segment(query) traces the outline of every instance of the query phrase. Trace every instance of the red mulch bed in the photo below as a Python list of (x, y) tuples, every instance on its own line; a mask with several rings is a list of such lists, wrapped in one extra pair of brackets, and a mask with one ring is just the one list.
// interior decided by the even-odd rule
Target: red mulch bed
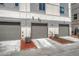
[(66, 44), (73, 43), (73, 41), (71, 41), (61, 38), (53, 38), (51, 39), (57, 42), (62, 44)]
[(72, 35), (72, 37), (77, 38), (79, 38), (78, 35)]
[(34, 48), (36, 48), (35, 44), (31, 41), (30, 43), (27, 43), (23, 40), (21, 40), (21, 50), (29, 49)]

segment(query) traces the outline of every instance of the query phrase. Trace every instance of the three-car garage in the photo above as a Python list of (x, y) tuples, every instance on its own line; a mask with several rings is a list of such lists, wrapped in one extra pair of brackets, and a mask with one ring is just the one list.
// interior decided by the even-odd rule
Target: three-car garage
[[(0, 22), (0, 41), (4, 41), (13, 40), (19, 40), (20, 38), (21, 29), (20, 22)], [(48, 36), (48, 24), (46, 23), (32, 23), (31, 26), (31, 38), (34, 38), (32, 39), (37, 38), (47, 38)], [(59, 36), (68, 36), (69, 34), (69, 25), (67, 24), (59, 24)]]

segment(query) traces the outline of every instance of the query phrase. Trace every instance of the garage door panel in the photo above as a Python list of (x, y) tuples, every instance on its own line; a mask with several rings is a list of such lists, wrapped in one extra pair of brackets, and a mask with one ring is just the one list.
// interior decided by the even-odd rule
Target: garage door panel
[(59, 27), (59, 36), (68, 36), (69, 34), (69, 25), (67, 24), (60, 24)]
[(0, 23), (0, 41), (15, 40), (18, 40), (20, 36), (20, 24), (19, 24), (13, 23), (15, 24), (11, 23), (10, 24), (8, 23)]
[(47, 28), (47, 24), (43, 24), (39, 23), (41, 24), (38, 23), (34, 24), (33, 22), (32, 27), (32, 38), (47, 38), (48, 32)]

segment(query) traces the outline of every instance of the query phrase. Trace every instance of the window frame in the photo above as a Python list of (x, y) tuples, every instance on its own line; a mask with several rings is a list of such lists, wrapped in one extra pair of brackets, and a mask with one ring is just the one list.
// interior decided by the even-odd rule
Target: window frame
[(60, 14), (64, 14), (65, 12), (65, 8), (62, 6), (60, 6)]
[(15, 6), (18, 7), (19, 5), (19, 3), (15, 3)]
[(4, 3), (0, 3), (0, 5), (4, 5)]
[(39, 3), (39, 10), (41, 11), (45, 11), (46, 5), (45, 7), (45, 3)]
[(74, 19), (77, 19), (77, 14), (74, 14)]

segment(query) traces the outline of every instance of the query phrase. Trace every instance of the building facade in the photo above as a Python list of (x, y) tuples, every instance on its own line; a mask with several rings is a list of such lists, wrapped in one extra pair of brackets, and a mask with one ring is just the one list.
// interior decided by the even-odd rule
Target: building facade
[(42, 38), (46, 38), (51, 36), (52, 35), (58, 34), (60, 36), (67, 36), (71, 35), (71, 10), (70, 12), (71, 8), (70, 5), (71, 7), (71, 5), (67, 3), (60, 3), (62, 4), (58, 3), (0, 3), (0, 41), (15, 40), (26, 39), (24, 38), (30, 37), (31, 39)]
[(77, 35), (79, 32), (79, 3), (72, 3), (71, 5), (71, 9), (72, 21), (72, 31), (74, 35)]

